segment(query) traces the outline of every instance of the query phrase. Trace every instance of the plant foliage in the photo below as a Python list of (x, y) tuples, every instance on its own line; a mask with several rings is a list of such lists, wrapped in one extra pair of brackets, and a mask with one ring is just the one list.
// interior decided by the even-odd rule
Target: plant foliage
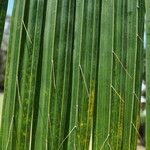
[(1, 134), (1, 150), (8, 149), (26, 150), (30, 149), (41, 150), (49, 149), (54, 150), (75, 150), (86, 150), (90, 147), (95, 150), (101, 149), (130, 150), (136, 149), (139, 123), (140, 91), (142, 67), (143, 45), (144, 21), (144, 5), (143, 0), (81, 0), (16, 0), (14, 6), (13, 14), (11, 24), (11, 29), (7, 62), (4, 102), (3, 108)]

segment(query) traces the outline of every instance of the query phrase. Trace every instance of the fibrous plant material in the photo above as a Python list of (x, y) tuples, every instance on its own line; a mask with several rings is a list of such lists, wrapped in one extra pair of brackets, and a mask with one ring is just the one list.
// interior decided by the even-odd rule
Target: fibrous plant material
[(150, 66), (150, 1), (148, 0), (146, 0), (145, 7), (146, 5), (146, 104), (147, 102), (146, 107), (146, 149), (149, 150), (150, 150), (150, 68), (149, 70)]
[[(137, 8), (137, 0), (130, 1), (122, 0), (111, 1), (97, 0), (20, 0), (16, 0), (12, 18), (12, 22), (7, 64), (5, 87), (5, 95), (3, 109), (3, 115), (1, 137), (1, 149), (19, 149), (23, 150), (30, 149), (41, 150), (45, 149), (60, 150), (66, 149), (70, 150), (75, 149), (79, 150), (88, 149), (90, 145), (94, 150), (103, 149), (135, 149), (137, 137), (139, 102), (140, 77), (142, 49), (142, 42), (138, 39), (142, 39), (144, 16), (143, 7), (140, 0), (139, 1), (140, 9)], [(135, 141), (132, 146), (131, 140)]]
[(12, 22), (10, 39), (9, 44), (7, 60), (7, 64), (5, 82), (5, 89), (4, 100), (2, 117), (1, 136), (1, 141), (0, 145), (1, 147), (0, 149), (12, 149), (13, 145), (13, 140), (16, 140), (13, 138), (13, 134), (15, 130), (13, 130), (14, 124), (15, 126), (14, 121), (16, 114), (14, 114), (15, 109), (16, 91), (17, 86), (16, 85), (17, 81), (18, 69), (19, 63), (19, 59), (21, 43), (22, 27), (22, 23), (24, 12), (25, 4), (25, 0), (16, 0), (15, 3), (13, 14)]
[(138, 137), (140, 139), (141, 139), (141, 135), (140, 135), (138, 130), (140, 126), (140, 99), (139, 99), (141, 95), (141, 86), (138, 86), (142, 83), (144, 60), (144, 27), (145, 5), (145, 1), (141, 0), (138, 0), (137, 4), (138, 14), (138, 23), (137, 40), (137, 47), (135, 65), (134, 82), (134, 92), (133, 90), (134, 98), (133, 112), (132, 121), (131, 139), (131, 141), (134, 141), (129, 145), (131, 145), (130, 148), (132, 149), (136, 149), (137, 145), (137, 141), (133, 140)]
[(39, 111), (36, 134), (35, 145), (35, 149), (63, 149), (64, 145), (66, 141), (68, 126), (67, 120), (68, 118), (67, 116), (69, 112), (68, 110), (70, 106), (70, 102), (71, 82), (71, 70), (72, 52), (74, 36), (74, 7), (75, 2), (72, 0), (70, 1), (66, 0), (60, 1), (62, 0), (55, 0), (57, 1), (50, 0), (47, 4), (46, 22), (44, 35), (43, 52), (42, 70), (41, 81), (41, 86), (39, 104)]
[[(41, 48), (41, 40), (43, 28), (44, 20), (44, 12), (46, 5), (46, 1), (42, 0), (38, 1), (37, 0), (33, 0), (31, 1), (27, 1), (26, 4), (25, 15), (23, 21), (22, 19), (22, 23), (24, 31), (22, 39), (22, 44), (21, 51), (22, 56), (20, 59), (20, 63), (18, 75), (19, 75), (18, 79), (18, 83), (17, 92), (21, 95), (17, 98), (19, 102), (18, 110), (19, 108), (18, 117), (18, 123), (16, 129), (17, 138), (16, 147), (18, 149), (28, 149), (33, 146), (32, 141), (32, 137), (33, 139), (31, 132), (34, 132), (31, 130), (35, 130), (36, 126), (33, 121), (34, 109), (34, 103), (37, 103), (38, 101), (35, 97), (36, 83), (37, 71), (39, 59), (39, 55)], [(40, 74), (40, 72), (37, 73)], [(29, 14), (28, 16), (26, 15)]]
[(126, 60), (125, 67), (126, 71), (125, 82), (125, 87), (124, 91), (125, 91), (124, 95), (125, 99), (124, 112), (124, 119), (123, 130), (124, 130), (123, 134), (122, 149), (130, 149), (131, 147), (131, 134), (133, 123), (133, 117), (132, 119), (134, 107), (135, 88), (135, 73), (136, 67), (137, 49), (137, 44), (138, 26), (138, 15), (137, 0), (132, 0), (134, 1), (126, 1), (126, 22), (127, 20), (126, 32), (127, 36), (126, 37), (126, 48), (124, 49), (126, 52)]
[(73, 71), (72, 80), (72, 86), (70, 116), (69, 134), (68, 141), (68, 149), (74, 148), (75, 149), (88, 149), (89, 146), (93, 123), (93, 115), (95, 96), (96, 92), (95, 90), (96, 80), (97, 58), (99, 46), (99, 30), (100, 14), (99, 16), (101, 3), (97, 0), (93, 2), (91, 1), (81, 1), (77, 0), (76, 3), (75, 32), (74, 36), (75, 40), (74, 39), (73, 62), (73, 68), (72, 73)]
[(124, 64), (125, 64), (126, 53), (124, 50), (124, 43), (126, 39), (125, 32), (127, 31), (125, 30), (126, 24), (126, 20), (125, 16), (126, 8), (126, 0), (121, 0), (123, 1), (117, 0), (114, 5), (114, 32), (113, 47), (112, 52), (113, 56), (112, 65), (112, 70), (111, 95), (111, 117), (110, 126), (111, 126), (110, 130), (110, 134), (109, 143), (112, 149), (121, 149), (122, 138), (123, 130), (123, 118), (124, 112), (123, 114), (124, 108), (124, 100), (125, 102), (124, 96), (124, 92), (125, 82), (121, 80), (123, 80), (125, 78), (126, 72)]
[(100, 37), (99, 44), (100, 44), (99, 48), (98, 67), (98, 75), (96, 99), (96, 118), (94, 136), (94, 140), (93, 149), (108, 149), (110, 145), (108, 141), (109, 141), (110, 136), (111, 120), (110, 116), (111, 112), (111, 95), (112, 75), (112, 65), (113, 49), (114, 43), (113, 45), (114, 35), (114, 2), (115, 1), (112, 0), (108, 1), (102, 1), (101, 6), (101, 10), (100, 33)]
[[(43, 23), (43, 10), (45, 5), (44, 1), (21, 1), (15, 2), (15, 6), (12, 18), (12, 23), (9, 47), (7, 67), (6, 76), (5, 91), (7, 91), (4, 97), (4, 101), (7, 100), (6, 103), (4, 102), (3, 120), (5, 125), (8, 118), (6, 113), (12, 113), (8, 115), (11, 116), (11, 122), (9, 119), (9, 124), (7, 130), (6, 127), (8, 126), (2, 126), (2, 145), (4, 145), (8, 147), (11, 146), (16, 149), (29, 149), (31, 146), (32, 136), (31, 132), (32, 132), (33, 121), (34, 103), (34, 95), (35, 91), (38, 61), (39, 52), (41, 47), (41, 35)], [(3, 141), (5, 138), (7, 135), (7, 145), (5, 140)], [(8, 85), (8, 84), (13, 81), (12, 85)], [(13, 63), (13, 69), (11, 66)], [(12, 68), (13, 72), (10, 72)], [(7, 107), (9, 110), (8, 112)], [(19, 42), (18, 40), (19, 37)]]
[(3, 34), (4, 27), (6, 15), (7, 10), (8, 0), (0, 0), (0, 45), (1, 45)]

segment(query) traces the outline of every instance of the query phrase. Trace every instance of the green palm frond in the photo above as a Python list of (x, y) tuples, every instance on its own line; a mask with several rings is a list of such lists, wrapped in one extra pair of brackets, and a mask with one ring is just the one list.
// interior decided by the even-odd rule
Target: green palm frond
[(5, 85), (5, 92), (2, 118), (1, 139), (1, 150), (7, 149), (28, 150), (28, 149), (43, 150), (47, 149), (54, 150), (88, 150), (90, 145), (93, 150), (104, 149), (113, 149), (118, 150), (135, 149), (138, 135), (140, 94), (143, 47), (144, 19), (145, 12), (143, 0), (115, 0), (49, 0), (16, 0), (14, 6), (11, 29), (7, 62)]

